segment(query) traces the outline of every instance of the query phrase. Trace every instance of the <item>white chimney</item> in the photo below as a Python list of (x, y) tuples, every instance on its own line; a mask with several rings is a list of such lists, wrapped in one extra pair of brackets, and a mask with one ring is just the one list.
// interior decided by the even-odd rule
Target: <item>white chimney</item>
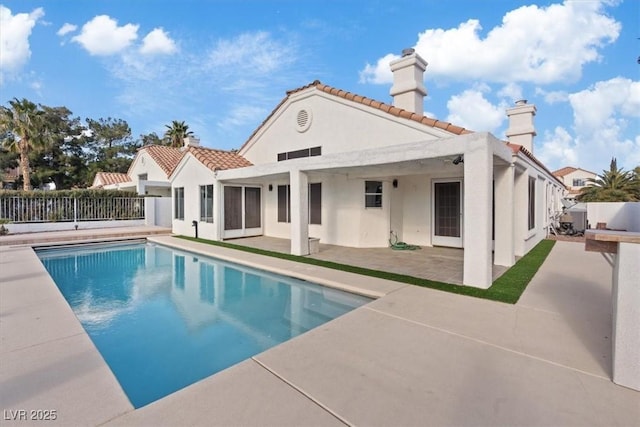
[(533, 139), (536, 134), (533, 119), (536, 113), (536, 108), (534, 104), (527, 104), (527, 100), (519, 100), (514, 107), (507, 109), (506, 112), (509, 119), (509, 126), (506, 132), (506, 135), (510, 143), (511, 143), (520, 145), (533, 154)]
[(200, 140), (198, 137), (192, 136), (187, 136), (183, 138), (184, 143), (184, 147), (195, 146), (199, 146), (200, 144)]
[(423, 102), (427, 92), (423, 82), (423, 75), (428, 63), (411, 48), (402, 50), (402, 58), (390, 62), (390, 67), (393, 74), (394, 83), (390, 90), (390, 95), (393, 96), (393, 106), (422, 115), (424, 114)]

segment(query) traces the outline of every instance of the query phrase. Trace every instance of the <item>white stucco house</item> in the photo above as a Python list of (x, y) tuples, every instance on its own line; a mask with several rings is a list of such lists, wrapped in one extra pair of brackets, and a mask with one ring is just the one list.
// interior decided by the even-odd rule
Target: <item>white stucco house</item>
[(309, 237), (319, 238), (322, 243), (355, 247), (388, 247), (391, 231), (402, 241), (425, 246), (436, 245), (464, 248), (463, 284), (487, 289), (492, 284), (492, 264), (510, 266), (546, 236), (550, 220), (560, 208), (565, 186), (533, 155), (535, 106), (522, 101), (506, 111), (509, 118), (508, 143), (485, 132), (474, 132), (423, 115), (423, 100), (426, 93), (422, 76), (428, 64), (411, 49), (390, 65), (394, 75), (393, 106), (316, 82), (289, 92), (237, 152), (218, 152), (217, 158), (206, 158), (193, 152), (184, 156), (170, 177), (174, 207), (173, 232), (179, 234), (193, 235), (192, 221), (198, 221), (200, 237), (216, 240), (261, 235), (290, 239), (292, 255), (309, 255)]
[(580, 168), (566, 166), (553, 172), (553, 175), (565, 185), (568, 190), (565, 198), (571, 200), (575, 200), (576, 196), (579, 195), (583, 188), (591, 184), (588, 180), (597, 178), (597, 174), (593, 172)]
[[(106, 172), (98, 172), (94, 178), (91, 188), (113, 189), (127, 191), (133, 191), (140, 195), (151, 195), (167, 197), (171, 197), (171, 185), (168, 178), (184, 154), (182, 149), (158, 145), (148, 145), (140, 148), (126, 174)], [(192, 137), (187, 137), (184, 145), (198, 144), (198, 140)]]

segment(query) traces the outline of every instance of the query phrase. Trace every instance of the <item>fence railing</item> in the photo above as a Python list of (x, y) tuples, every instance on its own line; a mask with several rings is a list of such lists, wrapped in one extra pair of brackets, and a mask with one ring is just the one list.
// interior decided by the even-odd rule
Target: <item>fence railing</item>
[(46, 197), (26, 198), (17, 196), (0, 198), (0, 218), (7, 219), (14, 223), (68, 222), (119, 220), (145, 219), (145, 208), (144, 197), (83, 198), (63, 197)]

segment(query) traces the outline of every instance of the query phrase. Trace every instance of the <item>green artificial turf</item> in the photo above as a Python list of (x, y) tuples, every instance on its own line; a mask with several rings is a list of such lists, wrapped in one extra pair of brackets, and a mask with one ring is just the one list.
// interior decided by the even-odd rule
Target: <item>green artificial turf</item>
[(526, 255), (494, 282), (489, 289), (482, 289), (471, 287), (451, 284), (400, 274), (370, 269), (323, 260), (271, 251), (223, 242), (184, 236), (176, 236), (183, 239), (246, 252), (288, 260), (353, 273), (415, 285), (469, 296), (493, 300), (512, 304), (516, 303), (528, 284), (544, 261), (554, 245), (556, 241), (548, 240), (543, 240)]

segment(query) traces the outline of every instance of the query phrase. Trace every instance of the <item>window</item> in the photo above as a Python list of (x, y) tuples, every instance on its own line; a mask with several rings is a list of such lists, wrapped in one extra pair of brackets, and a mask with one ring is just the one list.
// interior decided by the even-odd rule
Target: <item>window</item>
[(573, 186), (576, 187), (581, 187), (586, 185), (586, 180), (581, 178), (576, 178), (578, 179), (573, 179)]
[(321, 211), (322, 189), (322, 183), (310, 183), (309, 186), (309, 224), (321, 224)]
[(278, 153), (277, 157), (277, 161), (281, 161), (299, 158), (311, 157), (316, 156), (320, 156), (322, 151), (321, 146), (316, 146), (318, 147), (313, 147), (304, 149), (287, 152)]
[(365, 207), (382, 207), (382, 181), (365, 181)]
[(200, 186), (200, 221), (204, 222), (213, 223), (213, 185), (206, 185), (204, 186)]
[[(322, 183), (311, 183), (309, 186), (309, 224), (321, 224), (321, 217)], [(290, 203), (291, 197), (289, 185), (278, 185), (278, 222), (282, 222), (291, 223), (291, 208)]]
[(290, 208), (290, 185), (278, 185), (277, 192), (278, 200), (278, 222), (283, 222), (287, 223), (290, 222), (291, 211)]
[(174, 219), (184, 220), (184, 187), (174, 188)]
[(536, 179), (533, 177), (529, 177), (528, 190), (528, 229), (531, 230), (535, 227), (535, 196), (536, 198), (535, 191)]
[(138, 177), (139, 181), (144, 181), (148, 180), (148, 174), (146, 173), (142, 174), (139, 174)]

